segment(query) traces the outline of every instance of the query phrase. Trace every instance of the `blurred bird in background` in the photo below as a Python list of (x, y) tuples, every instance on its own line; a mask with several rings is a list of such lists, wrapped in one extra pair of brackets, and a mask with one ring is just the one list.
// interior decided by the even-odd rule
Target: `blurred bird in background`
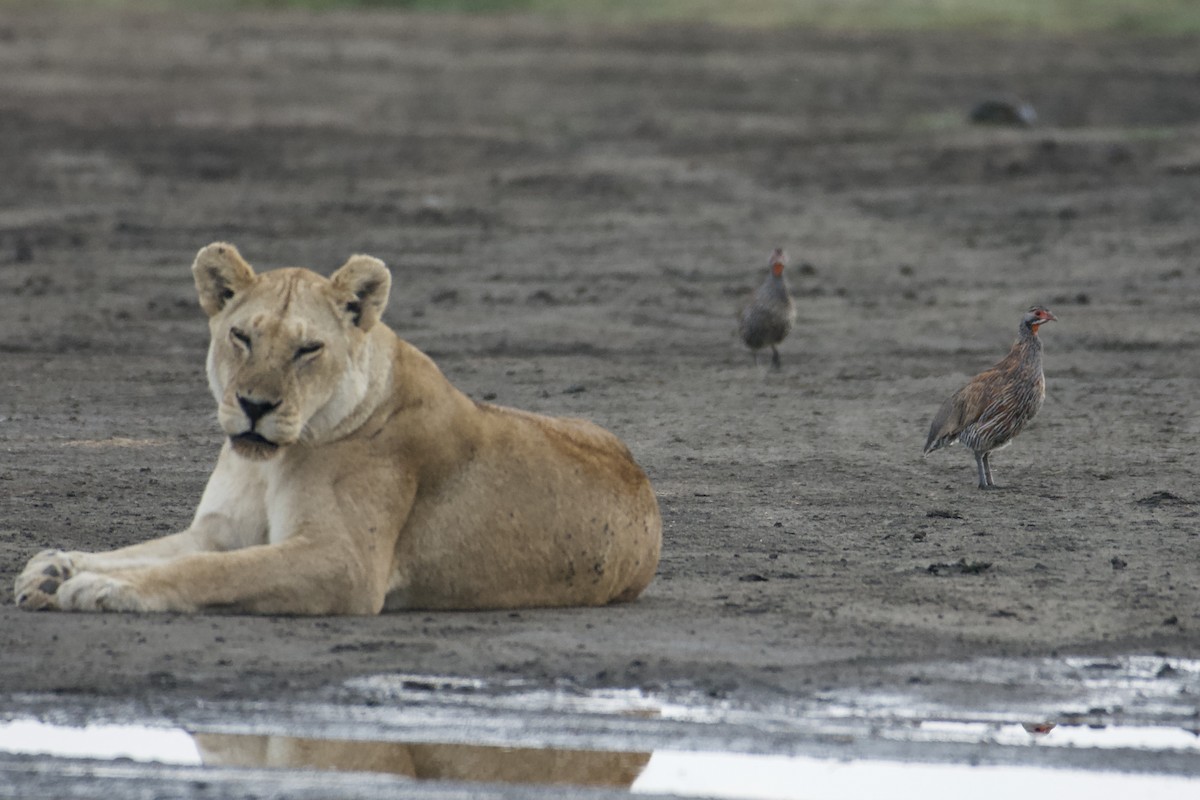
[(777, 346), (789, 333), (795, 321), (796, 311), (784, 274), (787, 258), (785, 251), (777, 247), (770, 256), (768, 274), (747, 305), (742, 309), (739, 319), (739, 333), (744, 343), (751, 349), (756, 365), (758, 349), (771, 347), (773, 369), (779, 369), (781, 364)]

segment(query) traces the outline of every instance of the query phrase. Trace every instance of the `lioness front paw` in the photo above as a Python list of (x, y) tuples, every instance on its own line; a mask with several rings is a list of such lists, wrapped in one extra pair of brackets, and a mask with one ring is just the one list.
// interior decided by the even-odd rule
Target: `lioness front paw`
[(134, 612), (146, 610), (145, 605), (132, 584), (115, 576), (94, 572), (82, 572), (62, 583), (56, 594), (57, 608), (66, 611), (101, 611)]
[(14, 582), (14, 595), (18, 607), (27, 610), (45, 610), (58, 608), (56, 593), (61, 584), (71, 578), (77, 571), (72, 554), (59, 550), (45, 550), (30, 559), (24, 570)]

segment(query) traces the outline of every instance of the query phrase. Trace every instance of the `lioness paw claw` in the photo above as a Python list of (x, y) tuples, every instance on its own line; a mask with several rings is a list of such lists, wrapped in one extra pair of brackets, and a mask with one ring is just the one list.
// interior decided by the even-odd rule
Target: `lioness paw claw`
[(14, 593), (18, 607), (28, 610), (38, 610), (58, 608), (55, 596), (61, 584), (75, 574), (75, 567), (71, 555), (61, 550), (45, 550), (33, 557), (14, 583)]
[[(50, 610), (58, 609), (55, 593), (42, 591), (39, 586), (31, 590), (18, 593), (16, 600), (17, 606), (23, 610), (31, 611)], [(57, 589), (57, 584), (52, 588)]]

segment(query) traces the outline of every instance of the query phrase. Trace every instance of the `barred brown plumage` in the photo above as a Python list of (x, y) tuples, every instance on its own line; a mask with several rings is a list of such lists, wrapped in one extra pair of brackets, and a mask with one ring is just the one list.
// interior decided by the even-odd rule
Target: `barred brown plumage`
[(749, 302), (742, 310), (739, 319), (739, 333), (743, 341), (751, 350), (757, 365), (757, 350), (769, 346), (772, 352), (772, 367), (779, 369), (781, 364), (777, 346), (790, 332), (796, 316), (796, 310), (783, 273), (786, 262), (786, 252), (777, 248), (772, 252), (769, 262), (770, 271)]
[(944, 402), (931, 423), (924, 454), (958, 442), (972, 450), (976, 459), (980, 488), (994, 488), (989, 458), (990, 452), (1006, 446), (1040, 410), (1045, 394), (1041, 341), (1038, 335), (1038, 326), (1057, 319), (1048, 309), (1036, 305), (1025, 312), (1019, 328), (1019, 336), (1007, 355), (993, 367), (977, 375)]

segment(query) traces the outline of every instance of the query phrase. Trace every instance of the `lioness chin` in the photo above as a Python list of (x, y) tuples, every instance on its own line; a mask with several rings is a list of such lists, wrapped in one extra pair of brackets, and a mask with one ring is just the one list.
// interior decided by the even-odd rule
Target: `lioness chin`
[(661, 545), (661, 521), (652, 486), (625, 446), (612, 434), (584, 420), (547, 417), (474, 402), (452, 386), (428, 357), (400, 338), (381, 320), (392, 278), (381, 260), (355, 255), (329, 278), (296, 267), (256, 274), (232, 245), (217, 242), (200, 250), (192, 267), (200, 304), (211, 320), (207, 375), (227, 438), (188, 530), (102, 554), (48, 550), (33, 557), (15, 583), (16, 602), (24, 609), (197, 612), (209, 609), (270, 614), (373, 614), (385, 609), (473, 609), (603, 604), (634, 599), (653, 578)]

